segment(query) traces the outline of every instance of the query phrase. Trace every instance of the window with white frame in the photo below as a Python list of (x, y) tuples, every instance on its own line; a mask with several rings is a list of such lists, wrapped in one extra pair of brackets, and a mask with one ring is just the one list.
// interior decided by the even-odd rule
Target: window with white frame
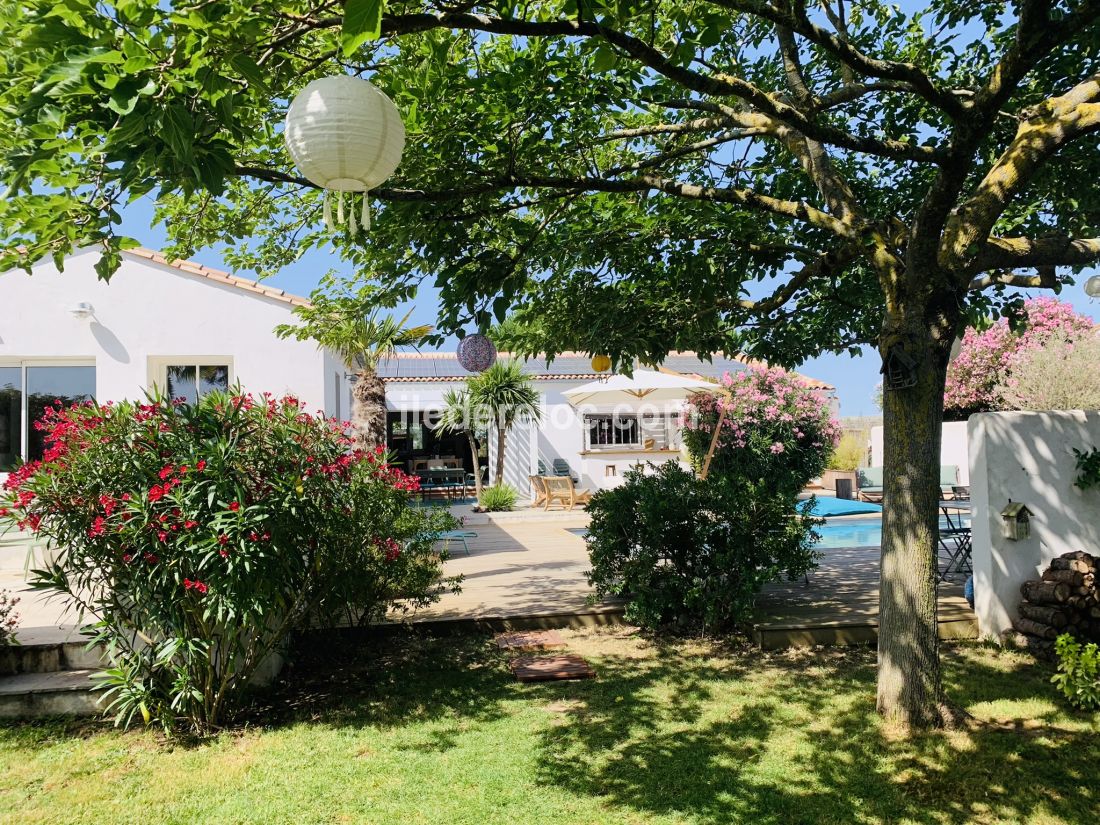
[(157, 368), (154, 374), (154, 382), (169, 399), (182, 399), (184, 403), (193, 404), (203, 395), (212, 391), (228, 389), (231, 381), (231, 365), (228, 359), (204, 359), (200, 360), (168, 357), (157, 359)]
[(650, 450), (678, 449), (676, 419), (675, 415), (645, 413), (638, 415), (593, 414), (584, 416), (585, 448), (597, 450), (623, 447)]
[(640, 445), (640, 430), (637, 416), (631, 415), (585, 415), (586, 448), (594, 448), (616, 446), (635, 446)]
[(0, 363), (0, 472), (10, 472), (23, 460), (41, 459), (45, 446), (43, 433), (33, 427), (35, 421), (40, 420), (48, 407), (58, 405), (68, 406), (94, 398), (96, 378), (94, 365), (88, 364), (33, 361)]

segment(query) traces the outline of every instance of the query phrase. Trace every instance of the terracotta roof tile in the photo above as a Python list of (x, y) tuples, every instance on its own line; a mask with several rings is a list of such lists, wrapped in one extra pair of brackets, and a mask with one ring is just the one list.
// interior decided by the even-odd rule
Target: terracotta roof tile
[[(468, 374), (446, 376), (380, 376), (385, 383), (424, 383), (447, 382), (460, 382), (472, 377)], [(596, 373), (581, 374), (577, 373), (556, 373), (554, 374), (532, 374), (528, 377), (534, 380), (596, 380), (602, 376)]]
[(141, 247), (124, 251), (124, 254), (152, 261), (159, 264), (172, 267), (181, 271), (259, 295), (281, 301), (294, 306), (309, 306), (310, 302), (305, 298), (288, 293), (282, 289), (266, 286), (256, 281), (236, 276), (230, 273), (212, 268), (191, 260), (170, 260), (160, 252)]

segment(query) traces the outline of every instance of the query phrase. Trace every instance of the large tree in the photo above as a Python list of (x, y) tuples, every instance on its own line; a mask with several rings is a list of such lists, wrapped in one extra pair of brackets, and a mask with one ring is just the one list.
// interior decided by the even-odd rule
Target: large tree
[(873, 341), (896, 375), (884, 397), (887, 466), (881, 588), (879, 706), (885, 714), (916, 724), (940, 724), (945, 714), (936, 639), (935, 543), (942, 394), (950, 346), (966, 320), (1013, 305), (1011, 287), (1057, 287), (1071, 272), (1100, 258), (1097, 131), (1100, 126), (1100, 0), (1018, 0), (1013, 3), (928, 0), (924, 9), (870, 0), (485, 0), (390, 0), (262, 0), (180, 3), (41, 0), (1, 6), (3, 177), (11, 189), (0, 211), (6, 241), (0, 265), (20, 266), (83, 243), (103, 243), (105, 276), (116, 265), (122, 240), (113, 231), (121, 204), (137, 195), (153, 196), (181, 254), (213, 243), (230, 245), (229, 264), (268, 272), (324, 241), (320, 194), (290, 166), (277, 128), (290, 95), (314, 77), (339, 71), (368, 76), (396, 100), (408, 128), (406, 156), (394, 178), (373, 194), (380, 204), (370, 236), (338, 236), (334, 248), (358, 270), (375, 272), (390, 301), (407, 297), (424, 278), (436, 281), (442, 296), (439, 334), (492, 323), (516, 309), (512, 347), (521, 352), (574, 348), (651, 362), (673, 349), (751, 352), (784, 363)]

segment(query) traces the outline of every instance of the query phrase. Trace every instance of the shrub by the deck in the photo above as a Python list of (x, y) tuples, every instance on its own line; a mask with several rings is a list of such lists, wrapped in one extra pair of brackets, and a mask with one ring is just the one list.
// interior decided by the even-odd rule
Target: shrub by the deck
[(171, 727), (183, 723), (203, 732), (217, 727), (232, 715), (256, 670), (303, 626), (336, 620), (355, 623), (378, 618), (393, 604), (428, 604), (448, 585), (431, 544), (439, 531), (453, 528), (453, 519), (438, 511), (409, 508), (407, 494), (418, 482), (387, 464), (383, 451), (352, 454), (340, 424), (306, 413), (296, 399), (210, 393), (192, 406), (155, 399), (145, 404), (87, 405), (50, 411), (38, 426), (46, 432), (47, 451), (41, 462), (28, 463), (9, 476), (0, 505), (0, 518), (32, 531), (58, 549), (52, 566), (36, 573), (36, 585), (75, 603), (109, 652), (112, 710), (125, 724), (139, 716)]
[(590, 580), (601, 596), (620, 595), (628, 598), (627, 617), (644, 626), (727, 628), (747, 618), (754, 596), (766, 583), (782, 576), (798, 578), (815, 565), (812, 528), (817, 521), (796, 510), (796, 496), (808, 482), (823, 472), (840, 430), (824, 399), (795, 376), (778, 369), (759, 368), (723, 378), (724, 396), (696, 395), (685, 410), (683, 437), (697, 471), (703, 466), (721, 410), (726, 412), (706, 480), (670, 463), (649, 474), (630, 472), (621, 487), (598, 493), (588, 508), (592, 516), (588, 542), (593, 565)]
[(600, 596), (627, 597), (626, 618), (645, 627), (705, 628), (715, 630), (731, 627), (748, 616), (754, 595), (768, 582), (784, 576), (798, 578), (815, 565), (811, 531), (814, 520), (795, 512), (787, 500), (777, 496), (730, 497), (729, 486), (701, 479), (671, 461), (648, 473), (632, 469), (621, 486), (597, 493), (588, 507), (591, 518), (587, 539), (593, 568), (588, 577)]

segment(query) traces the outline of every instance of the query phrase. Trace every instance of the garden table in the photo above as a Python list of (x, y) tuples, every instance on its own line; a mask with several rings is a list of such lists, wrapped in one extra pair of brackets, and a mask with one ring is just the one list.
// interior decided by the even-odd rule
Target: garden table
[(939, 506), (947, 526), (939, 529), (939, 543), (947, 561), (939, 575), (939, 581), (950, 581), (955, 573), (964, 573), (969, 576), (972, 572), (971, 558), (972, 544), (971, 527), (963, 522), (964, 516), (969, 516), (972, 511), (970, 502), (962, 500), (941, 500)]

